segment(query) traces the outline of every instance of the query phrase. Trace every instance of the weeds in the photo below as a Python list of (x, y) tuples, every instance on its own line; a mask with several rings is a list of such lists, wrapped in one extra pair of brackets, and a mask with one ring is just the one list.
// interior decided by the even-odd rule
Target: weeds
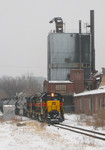
[(91, 119), (88, 115), (85, 120), (86, 125), (91, 126), (93, 125), (92, 117)]
[(15, 118), (14, 117), (11, 121), (12, 124), (15, 124), (19, 122), (20, 121), (22, 120)]
[(4, 123), (6, 121), (4, 119), (0, 119), (0, 123)]
[(105, 111), (103, 111), (105, 110), (101, 111), (94, 115), (93, 119), (94, 119), (93, 125), (96, 130), (98, 127), (105, 127)]
[(46, 123), (33, 122), (27, 122), (26, 125), (31, 129), (36, 128), (37, 131), (43, 131), (45, 129)]
[(93, 114), (93, 116), (86, 116), (82, 119), (80, 114), (80, 118), (78, 115), (77, 117), (77, 121), (79, 125), (80, 125), (85, 122), (86, 125), (89, 126), (93, 126), (95, 130), (96, 129), (100, 127), (102, 127), (104, 130), (105, 124), (105, 110), (101, 111), (100, 110), (97, 114)]

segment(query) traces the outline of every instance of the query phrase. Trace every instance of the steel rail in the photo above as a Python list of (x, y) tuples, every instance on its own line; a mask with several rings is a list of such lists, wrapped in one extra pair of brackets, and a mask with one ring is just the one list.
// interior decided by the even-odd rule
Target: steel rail
[[(67, 128), (60, 126), (58, 126), (62, 124), (56, 125), (58, 124), (55, 125), (54, 123), (52, 126), (60, 128), (66, 130), (74, 132), (80, 134), (88, 136), (94, 138), (105, 141), (105, 138), (96, 136), (94, 135), (89, 134), (78, 131), (71, 129), (69, 128), (71, 127)], [(79, 130), (78, 128), (77, 130)]]
[(75, 127), (63, 124), (58, 124), (60, 125), (72, 128), (77, 129), (88, 132), (95, 134), (96, 134), (100, 135), (105, 136), (105, 134), (103, 133), (98, 132), (85, 129), (77, 127)]

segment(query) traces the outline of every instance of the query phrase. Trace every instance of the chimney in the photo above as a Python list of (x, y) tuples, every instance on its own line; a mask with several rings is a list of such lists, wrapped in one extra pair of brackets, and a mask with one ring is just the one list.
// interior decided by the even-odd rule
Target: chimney
[(81, 20), (79, 20), (79, 34), (81, 34)]
[(94, 44), (95, 46), (94, 42), (95, 44), (94, 39), (94, 10), (90, 10), (90, 26), (91, 40), (91, 71), (94, 72), (95, 70), (95, 51)]

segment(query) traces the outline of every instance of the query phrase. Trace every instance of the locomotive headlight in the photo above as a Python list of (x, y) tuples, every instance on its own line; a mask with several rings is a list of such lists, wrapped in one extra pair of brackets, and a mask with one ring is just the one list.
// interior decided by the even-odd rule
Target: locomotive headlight
[(55, 96), (54, 93), (51, 93), (51, 97), (54, 97)]

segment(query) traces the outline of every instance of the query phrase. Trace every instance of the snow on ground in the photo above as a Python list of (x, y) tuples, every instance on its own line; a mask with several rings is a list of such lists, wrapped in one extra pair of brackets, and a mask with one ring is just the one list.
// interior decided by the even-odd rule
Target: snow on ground
[[(0, 119), (0, 150), (36, 150), (34, 149), (41, 150), (105, 150), (105, 142), (103, 141), (92, 138), (75, 133), (74, 132), (66, 131), (62, 129), (56, 128), (53, 126), (49, 126), (45, 123), (41, 123), (37, 121), (22, 117), (21, 118), (17, 117), (15, 120), (9, 121), (5, 121), (2, 119)], [(65, 117), (65, 121), (62, 123), (76, 126), (78, 126), (78, 117), (80, 116), (74, 115), (67, 115), (66, 113)], [(93, 127), (88, 127), (83, 123), (80, 124), (80, 122), (79, 122), (79, 126), (81, 126), (85, 128), (91, 128)], [(105, 130), (101, 130), (104, 132), (105, 132)]]

